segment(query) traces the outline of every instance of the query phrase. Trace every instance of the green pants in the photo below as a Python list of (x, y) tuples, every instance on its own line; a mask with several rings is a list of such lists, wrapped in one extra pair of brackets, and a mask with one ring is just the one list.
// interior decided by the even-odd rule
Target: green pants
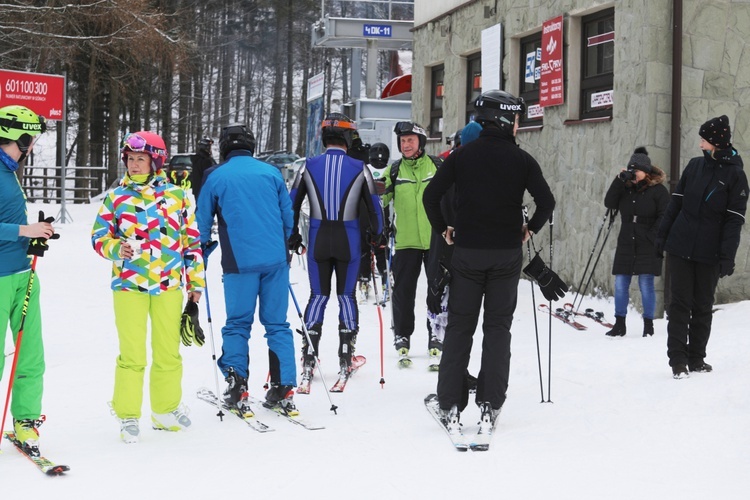
[(151, 319), (151, 340), (152, 362), (149, 378), (151, 409), (153, 413), (169, 413), (179, 406), (181, 399), (182, 359), (179, 353), (180, 339), (180, 328), (183, 294), (181, 290), (171, 290), (155, 295), (131, 291), (117, 291), (113, 292), (116, 327), (118, 331), (120, 353), (116, 360), (115, 383), (113, 402), (114, 410), (118, 418), (140, 418), (143, 396), (143, 382), (147, 359), (147, 324), (149, 315)]
[[(40, 287), (39, 276), (35, 274), (26, 314), (20, 348), (16, 347), (18, 358), (12, 392), (11, 415), (18, 420), (39, 418), (41, 413), (41, 405), (43, 390), (43, 378), (45, 366), (42, 335), (41, 314), (39, 302)], [(0, 349), (5, 347), (7, 330), (9, 323), (15, 345), (23, 313), (23, 305), (29, 282), (30, 271), (7, 276), (0, 277)], [(2, 378), (5, 361), (5, 353), (0, 350), (0, 378)], [(6, 358), (12, 363), (13, 356)]]

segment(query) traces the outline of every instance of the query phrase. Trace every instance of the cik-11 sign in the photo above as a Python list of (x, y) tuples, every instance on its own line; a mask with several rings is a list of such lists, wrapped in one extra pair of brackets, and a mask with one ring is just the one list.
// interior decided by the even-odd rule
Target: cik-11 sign
[(63, 120), (65, 85), (65, 78), (62, 76), (37, 73), (20, 72), (0, 69), (0, 107), (11, 105), (22, 105), (43, 116), (48, 120)]
[(563, 104), (564, 100), (563, 83), (563, 15), (543, 23), (543, 28), (541, 44), (542, 53), (541, 62), (541, 75), (539, 89), (539, 106), (545, 107)]

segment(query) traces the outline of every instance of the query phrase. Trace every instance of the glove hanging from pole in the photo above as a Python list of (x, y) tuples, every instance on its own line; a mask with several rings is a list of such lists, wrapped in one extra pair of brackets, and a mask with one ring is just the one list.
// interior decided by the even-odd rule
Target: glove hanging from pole
[(558, 275), (547, 267), (537, 252), (535, 256), (523, 270), (524, 274), (536, 281), (546, 299), (550, 301), (556, 301), (563, 297), (568, 290), (568, 286), (562, 281)]

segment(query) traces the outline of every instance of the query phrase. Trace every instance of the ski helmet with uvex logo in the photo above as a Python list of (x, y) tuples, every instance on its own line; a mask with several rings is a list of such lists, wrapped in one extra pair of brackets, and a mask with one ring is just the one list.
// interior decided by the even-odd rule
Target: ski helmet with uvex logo
[(476, 116), (474, 120), (484, 127), (488, 124), (493, 124), (502, 129), (508, 130), (512, 132), (515, 121), (515, 115), (521, 115), (525, 113), (526, 107), (523, 98), (516, 97), (507, 92), (499, 90), (489, 90), (481, 94), (474, 103)]

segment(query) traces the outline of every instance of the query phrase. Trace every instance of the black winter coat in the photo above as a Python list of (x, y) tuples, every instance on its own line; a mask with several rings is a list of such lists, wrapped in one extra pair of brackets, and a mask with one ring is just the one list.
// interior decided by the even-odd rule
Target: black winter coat
[(612, 271), (612, 275), (634, 275), (651, 274), (657, 276), (661, 275), (662, 260), (656, 256), (654, 246), (660, 224), (669, 202), (669, 192), (662, 183), (665, 177), (664, 172), (656, 167), (650, 177), (637, 184), (623, 182), (616, 176), (605, 196), (605, 204), (607, 208), (620, 210), (621, 226), (618, 238)]
[(673, 255), (703, 263), (718, 264), (720, 260), (734, 261), (740, 238), (741, 228), (744, 223), (748, 197), (748, 181), (743, 169), (743, 161), (734, 148), (715, 152), (716, 159), (707, 154), (691, 159), (682, 174), (672, 196), (658, 233), (659, 238), (666, 242), (664, 250)]

